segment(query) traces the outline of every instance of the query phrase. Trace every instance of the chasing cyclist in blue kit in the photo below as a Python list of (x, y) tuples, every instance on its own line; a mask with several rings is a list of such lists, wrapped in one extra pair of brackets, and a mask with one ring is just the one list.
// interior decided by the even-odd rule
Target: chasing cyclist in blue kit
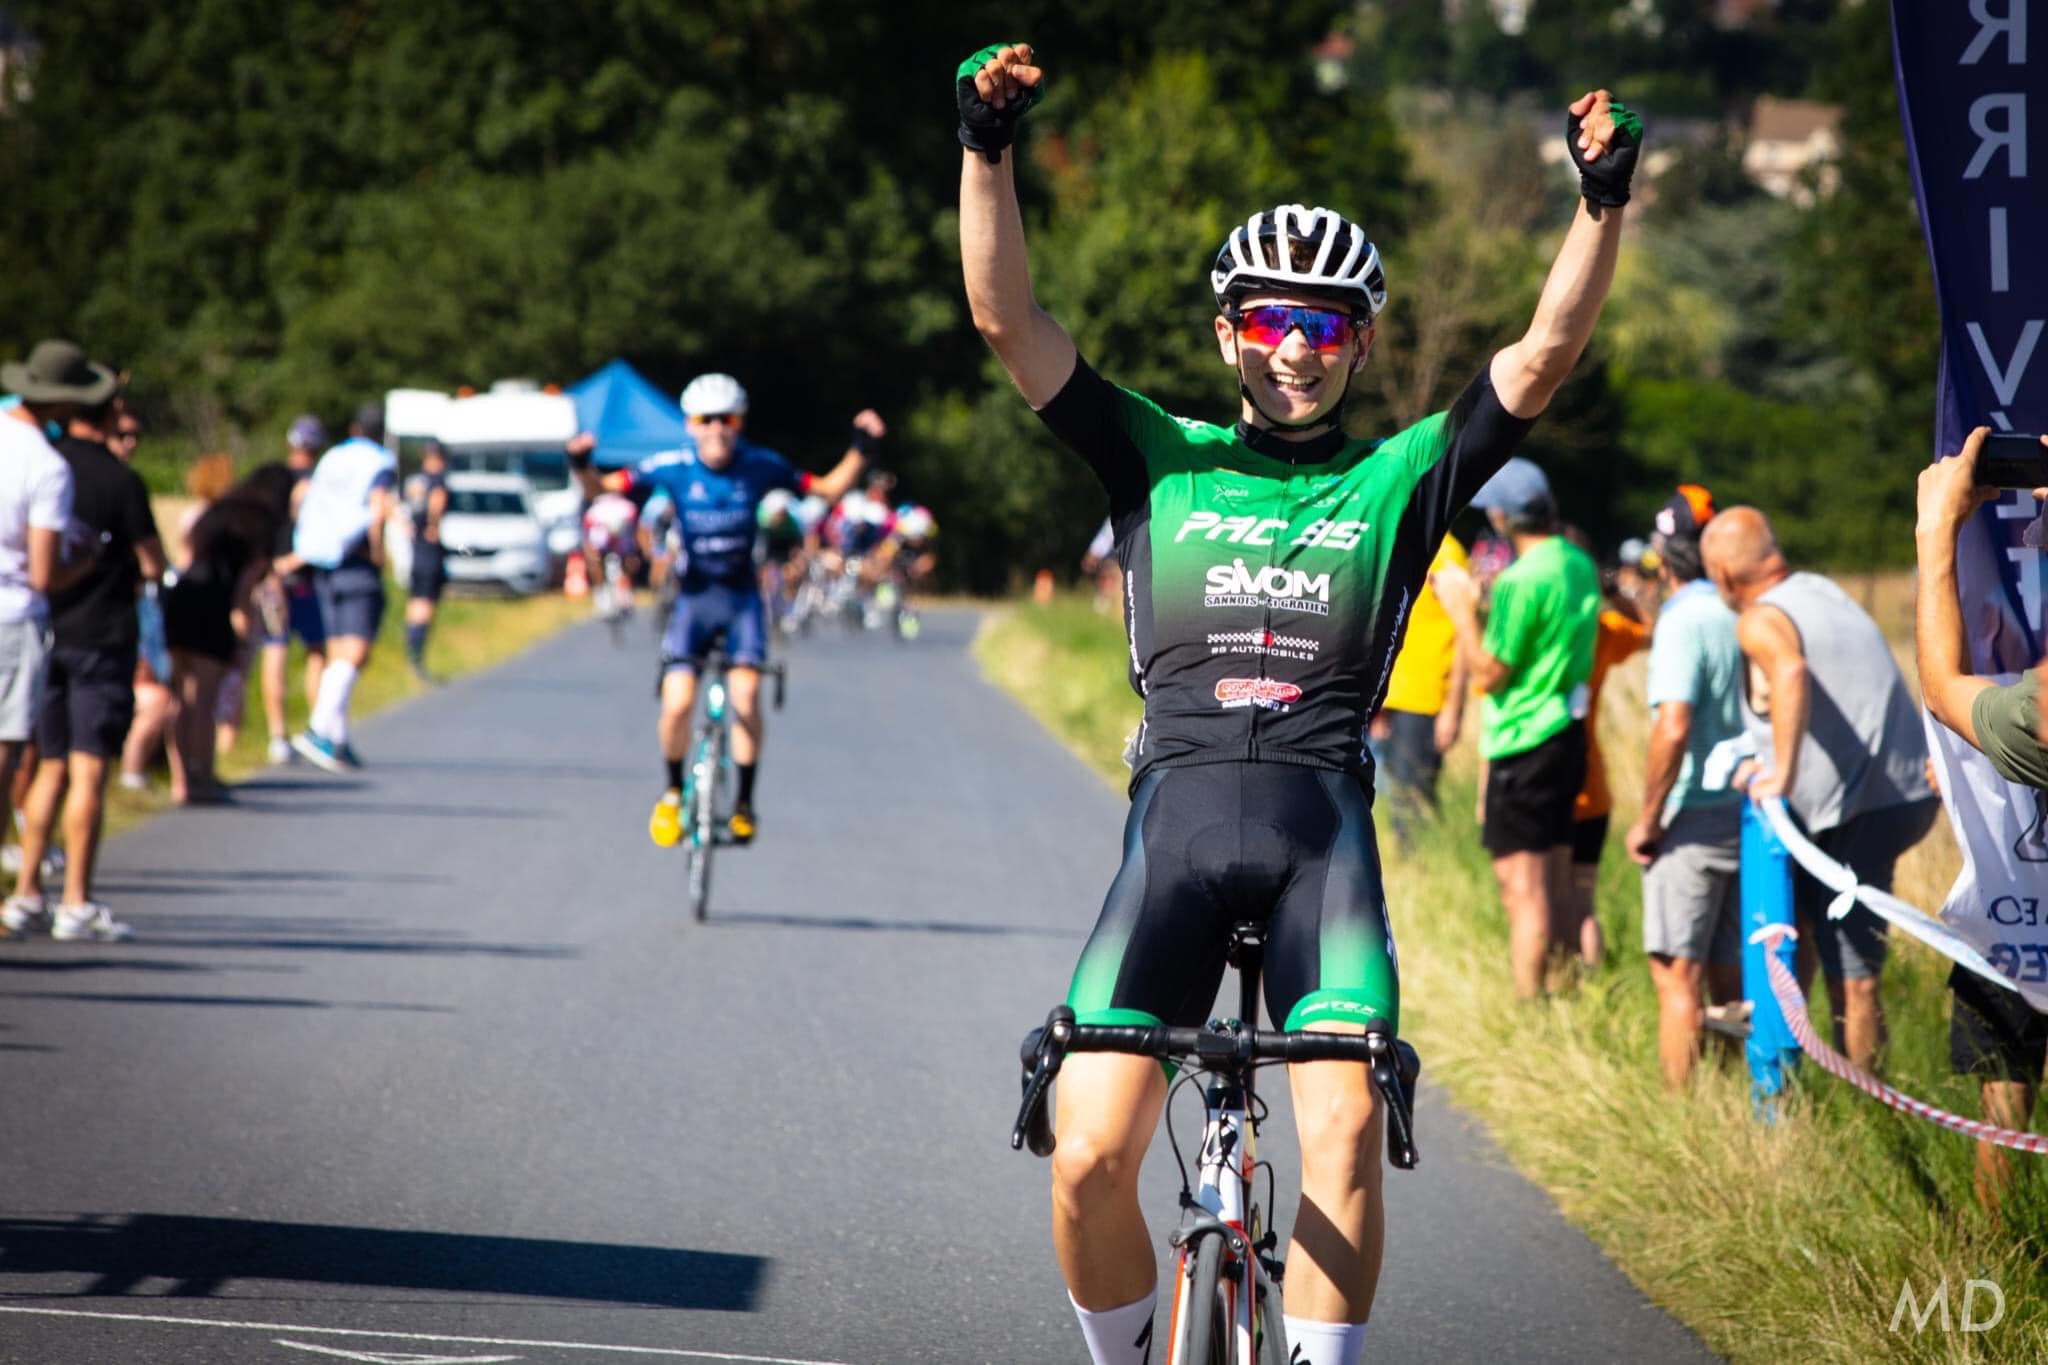
[(749, 404), (744, 388), (728, 374), (710, 373), (692, 380), (680, 398), (689, 429), (682, 447), (620, 470), (601, 472), (592, 467), (595, 437), (580, 435), (569, 446), (571, 465), (587, 498), (610, 492), (644, 498), (662, 490), (674, 503), (681, 541), (679, 592), (663, 639), (659, 735), (666, 781), (649, 820), (649, 835), (659, 847), (673, 847), (681, 837), (681, 791), (699, 668), (719, 638), (732, 667), (733, 751), (739, 787), (728, 831), (737, 842), (750, 842), (756, 831), (753, 796), (763, 729), (759, 697), (760, 669), (766, 661), (766, 614), (754, 561), (758, 508), (770, 491), (781, 489), (836, 499), (853, 486), (872, 447), (886, 432), (881, 418), (871, 408), (855, 415), (847, 450), (828, 475), (801, 472), (775, 451), (753, 444), (741, 435)]

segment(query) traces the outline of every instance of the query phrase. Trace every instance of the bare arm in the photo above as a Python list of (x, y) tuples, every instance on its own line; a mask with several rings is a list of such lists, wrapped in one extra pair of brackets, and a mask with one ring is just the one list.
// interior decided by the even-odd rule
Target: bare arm
[(817, 495), (829, 502), (836, 502), (850, 490), (867, 464), (862, 442), (877, 440), (886, 434), (886, 427), (880, 416), (872, 409), (865, 409), (852, 420), (856, 435), (832, 470), (812, 480), (806, 491)]
[(1916, 498), (1916, 554), (1918, 565), (1915, 606), (1917, 668), (1924, 705), (1942, 723), (1976, 747), (1971, 711), (1975, 697), (1992, 684), (1969, 673), (1956, 570), (1956, 541), (1968, 517), (1996, 496), (1996, 492), (1975, 485), (1975, 462), (1990, 428), (1980, 426), (1971, 433), (1959, 455), (1930, 464), (1919, 476)]
[(1807, 729), (1810, 711), (1810, 686), (1802, 642), (1789, 617), (1775, 607), (1753, 604), (1738, 617), (1737, 634), (1743, 653), (1763, 671), (1769, 681), (1772, 740), (1772, 771), (1753, 780), (1748, 789), (1754, 799), (1785, 795), (1793, 784), (1800, 745)]
[[(1590, 338), (1613, 278), (1625, 211), (1619, 207), (1604, 208), (1596, 221), (1582, 199), (1543, 288), (1531, 325), (1523, 337), (1496, 354), (1490, 368), (1491, 381), (1501, 404), (1514, 416), (1533, 419), (1542, 412), (1571, 371)], [(1615, 133), (1608, 92), (1596, 90), (1572, 104), (1573, 111), (1582, 115), (1586, 144), (1583, 153), (1590, 161), (1606, 150)]]
[[(963, 149), (959, 217), (963, 271), (973, 323), (995, 352), (1024, 398), (1035, 408), (1050, 402), (1074, 371), (1077, 352), (1069, 333), (1040, 308), (1033, 296), (1026, 245), (1014, 178), (1014, 148), (1004, 152), (994, 164), (981, 154)], [(975, 80), (984, 99), (996, 100), (1020, 85), (1035, 85), (1042, 77), (1027, 47), (1012, 47), (988, 62)]]
[(1510, 678), (1512, 670), (1490, 653), (1484, 642), (1483, 628), (1478, 618), (1478, 587), (1468, 571), (1453, 563), (1429, 574), (1429, 582), (1454, 627), (1459, 659), (1473, 686), (1489, 695), (1499, 690)]
[(1689, 738), (1694, 708), (1689, 702), (1669, 701), (1656, 705), (1649, 739), (1644, 778), (1644, 792), (1640, 814), (1624, 838), (1631, 859), (1645, 866), (1653, 862), (1663, 831), (1663, 809), (1677, 780)]
[(565, 446), (571, 472), (576, 480), (585, 500), (589, 501), (606, 492), (623, 493), (630, 487), (631, 475), (622, 469), (603, 473), (592, 466), (590, 458), (599, 444), (594, 434), (583, 432), (570, 439)]
[(1446, 753), (1456, 745), (1462, 730), (1462, 722), (1470, 684), (1469, 671), (1465, 665), (1462, 650), (1454, 649), (1444, 705), (1436, 718), (1433, 737), (1437, 753)]
[[(370, 562), (381, 568), (385, 563), (385, 524), (392, 510), (392, 496), (390, 488), (378, 487), (371, 490), (368, 507), (370, 518), (366, 533)], [(264, 569), (268, 570), (268, 560), (264, 559)]]
[(134, 549), (143, 582), (155, 582), (161, 579), (167, 568), (167, 558), (160, 540), (153, 536), (135, 543)]
[(39, 594), (48, 593), (56, 576), (59, 548), (59, 531), (30, 526), (27, 540), (28, 576), (29, 586)]
[(445, 484), (436, 487), (430, 492), (426, 505), (425, 526), (422, 530), (423, 537), (433, 543), (438, 543), (440, 538), (440, 525), (447, 508), (449, 497)]
[(1964, 654), (1964, 629), (1959, 603), (1953, 535), (1936, 539), (1923, 534), (1918, 537), (1919, 570), (1916, 587), (1915, 624), (1917, 666), (1923, 702), (1936, 719), (1975, 746), (1971, 710), (1975, 697), (1992, 683), (1967, 671)]

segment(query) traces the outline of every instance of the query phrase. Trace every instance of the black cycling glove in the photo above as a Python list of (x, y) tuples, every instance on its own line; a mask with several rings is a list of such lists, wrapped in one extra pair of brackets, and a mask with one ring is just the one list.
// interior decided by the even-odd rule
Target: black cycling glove
[(1043, 83), (1025, 88), (1021, 94), (1010, 99), (999, 109), (982, 100), (976, 88), (974, 77), (986, 63), (1012, 43), (990, 45), (964, 60), (956, 72), (956, 90), (960, 114), (959, 141), (966, 148), (980, 152), (992, 163), (999, 162), (1001, 151), (1012, 143), (1018, 118), (1040, 100)]
[(1579, 115), (1567, 115), (1567, 148), (1581, 175), (1581, 190), (1593, 217), (1597, 218), (1602, 207), (1619, 207), (1629, 202), (1631, 181), (1643, 135), (1643, 125), (1639, 116), (1619, 101), (1611, 101), (1610, 110), (1615, 125), (1614, 134), (1605, 151), (1593, 161), (1586, 161), (1579, 143), (1583, 121)]

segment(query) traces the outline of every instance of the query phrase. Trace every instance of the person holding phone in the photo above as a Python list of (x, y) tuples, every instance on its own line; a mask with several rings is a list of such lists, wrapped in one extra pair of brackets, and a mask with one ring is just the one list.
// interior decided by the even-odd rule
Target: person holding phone
[[(2038, 505), (2048, 502), (2048, 438), (2003, 436), (1980, 426), (1971, 433), (1958, 455), (1937, 460), (1918, 476), (1916, 535), (1916, 646), (1923, 700), (1934, 717), (1987, 757), (2002, 777), (2039, 790), (2048, 790), (2048, 714), (2039, 702), (2048, 660), (2006, 686), (1970, 674), (1956, 568), (1956, 547), (1961, 528), (1974, 512), (2011, 487), (2031, 488)], [(2002, 1127), (2025, 1128), (2030, 1121), (2048, 1050), (2048, 1019), (2015, 992), (1998, 989), (1959, 966), (1951, 971), (1950, 1061), (1954, 1074), (1978, 1079), (1983, 1118)], [(2013, 1179), (2007, 1157), (1992, 1144), (1979, 1142), (1974, 1183), (1980, 1204), (1995, 1213)], [(2029, 535), (2037, 544), (2046, 521), (2037, 520)]]
[[(2031, 490), (2038, 502), (2048, 502), (2048, 436), (1998, 443), (2021, 447), (2013, 453), (2000, 451), (2002, 468), (1987, 468), (1987, 446), (1995, 434), (1982, 425), (1969, 435), (1959, 455), (1936, 461), (1919, 474), (1917, 499), (1916, 558), (1919, 570), (1916, 600), (1916, 650), (1923, 700), (1934, 717), (1988, 757), (2001, 776), (2033, 788), (2048, 789), (2048, 734), (2044, 734), (2040, 694), (2044, 670), (2028, 670), (2013, 684), (2001, 686), (1969, 672), (1956, 570), (1956, 547), (1961, 527), (1976, 510), (1997, 498), (2003, 490), (1981, 476), (2027, 474), (2044, 480)], [(2038, 448), (2041, 462), (2030, 470), (2024, 457), (2027, 440)]]

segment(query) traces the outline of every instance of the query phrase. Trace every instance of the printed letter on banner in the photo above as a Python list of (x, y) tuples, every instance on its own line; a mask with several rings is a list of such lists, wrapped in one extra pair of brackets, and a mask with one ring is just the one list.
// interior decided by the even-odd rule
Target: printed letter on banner
[[(1917, 196), (1933, 265), (1943, 340), (1934, 457), (1957, 452), (1973, 426), (2035, 434), (2048, 426), (2048, 253), (2013, 246), (2048, 241), (2048, 170), (2034, 144), (2048, 132), (2048, 0), (1963, 3), (1958, 0), (1893, 0), (1895, 69)], [(1982, 755), (1930, 718), (1926, 721), (1947, 811), (1964, 850), (1965, 866), (1942, 911), (1944, 919), (2016, 984), (2036, 1007), (2048, 1012), (2048, 797), (1999, 778)], [(2018, 491), (1987, 507), (1962, 531), (1957, 572), (1975, 672), (2008, 683), (2041, 658), (2048, 643), (2048, 573), (2031, 497)], [(2042, 19), (2030, 44), (2028, 18)]]

